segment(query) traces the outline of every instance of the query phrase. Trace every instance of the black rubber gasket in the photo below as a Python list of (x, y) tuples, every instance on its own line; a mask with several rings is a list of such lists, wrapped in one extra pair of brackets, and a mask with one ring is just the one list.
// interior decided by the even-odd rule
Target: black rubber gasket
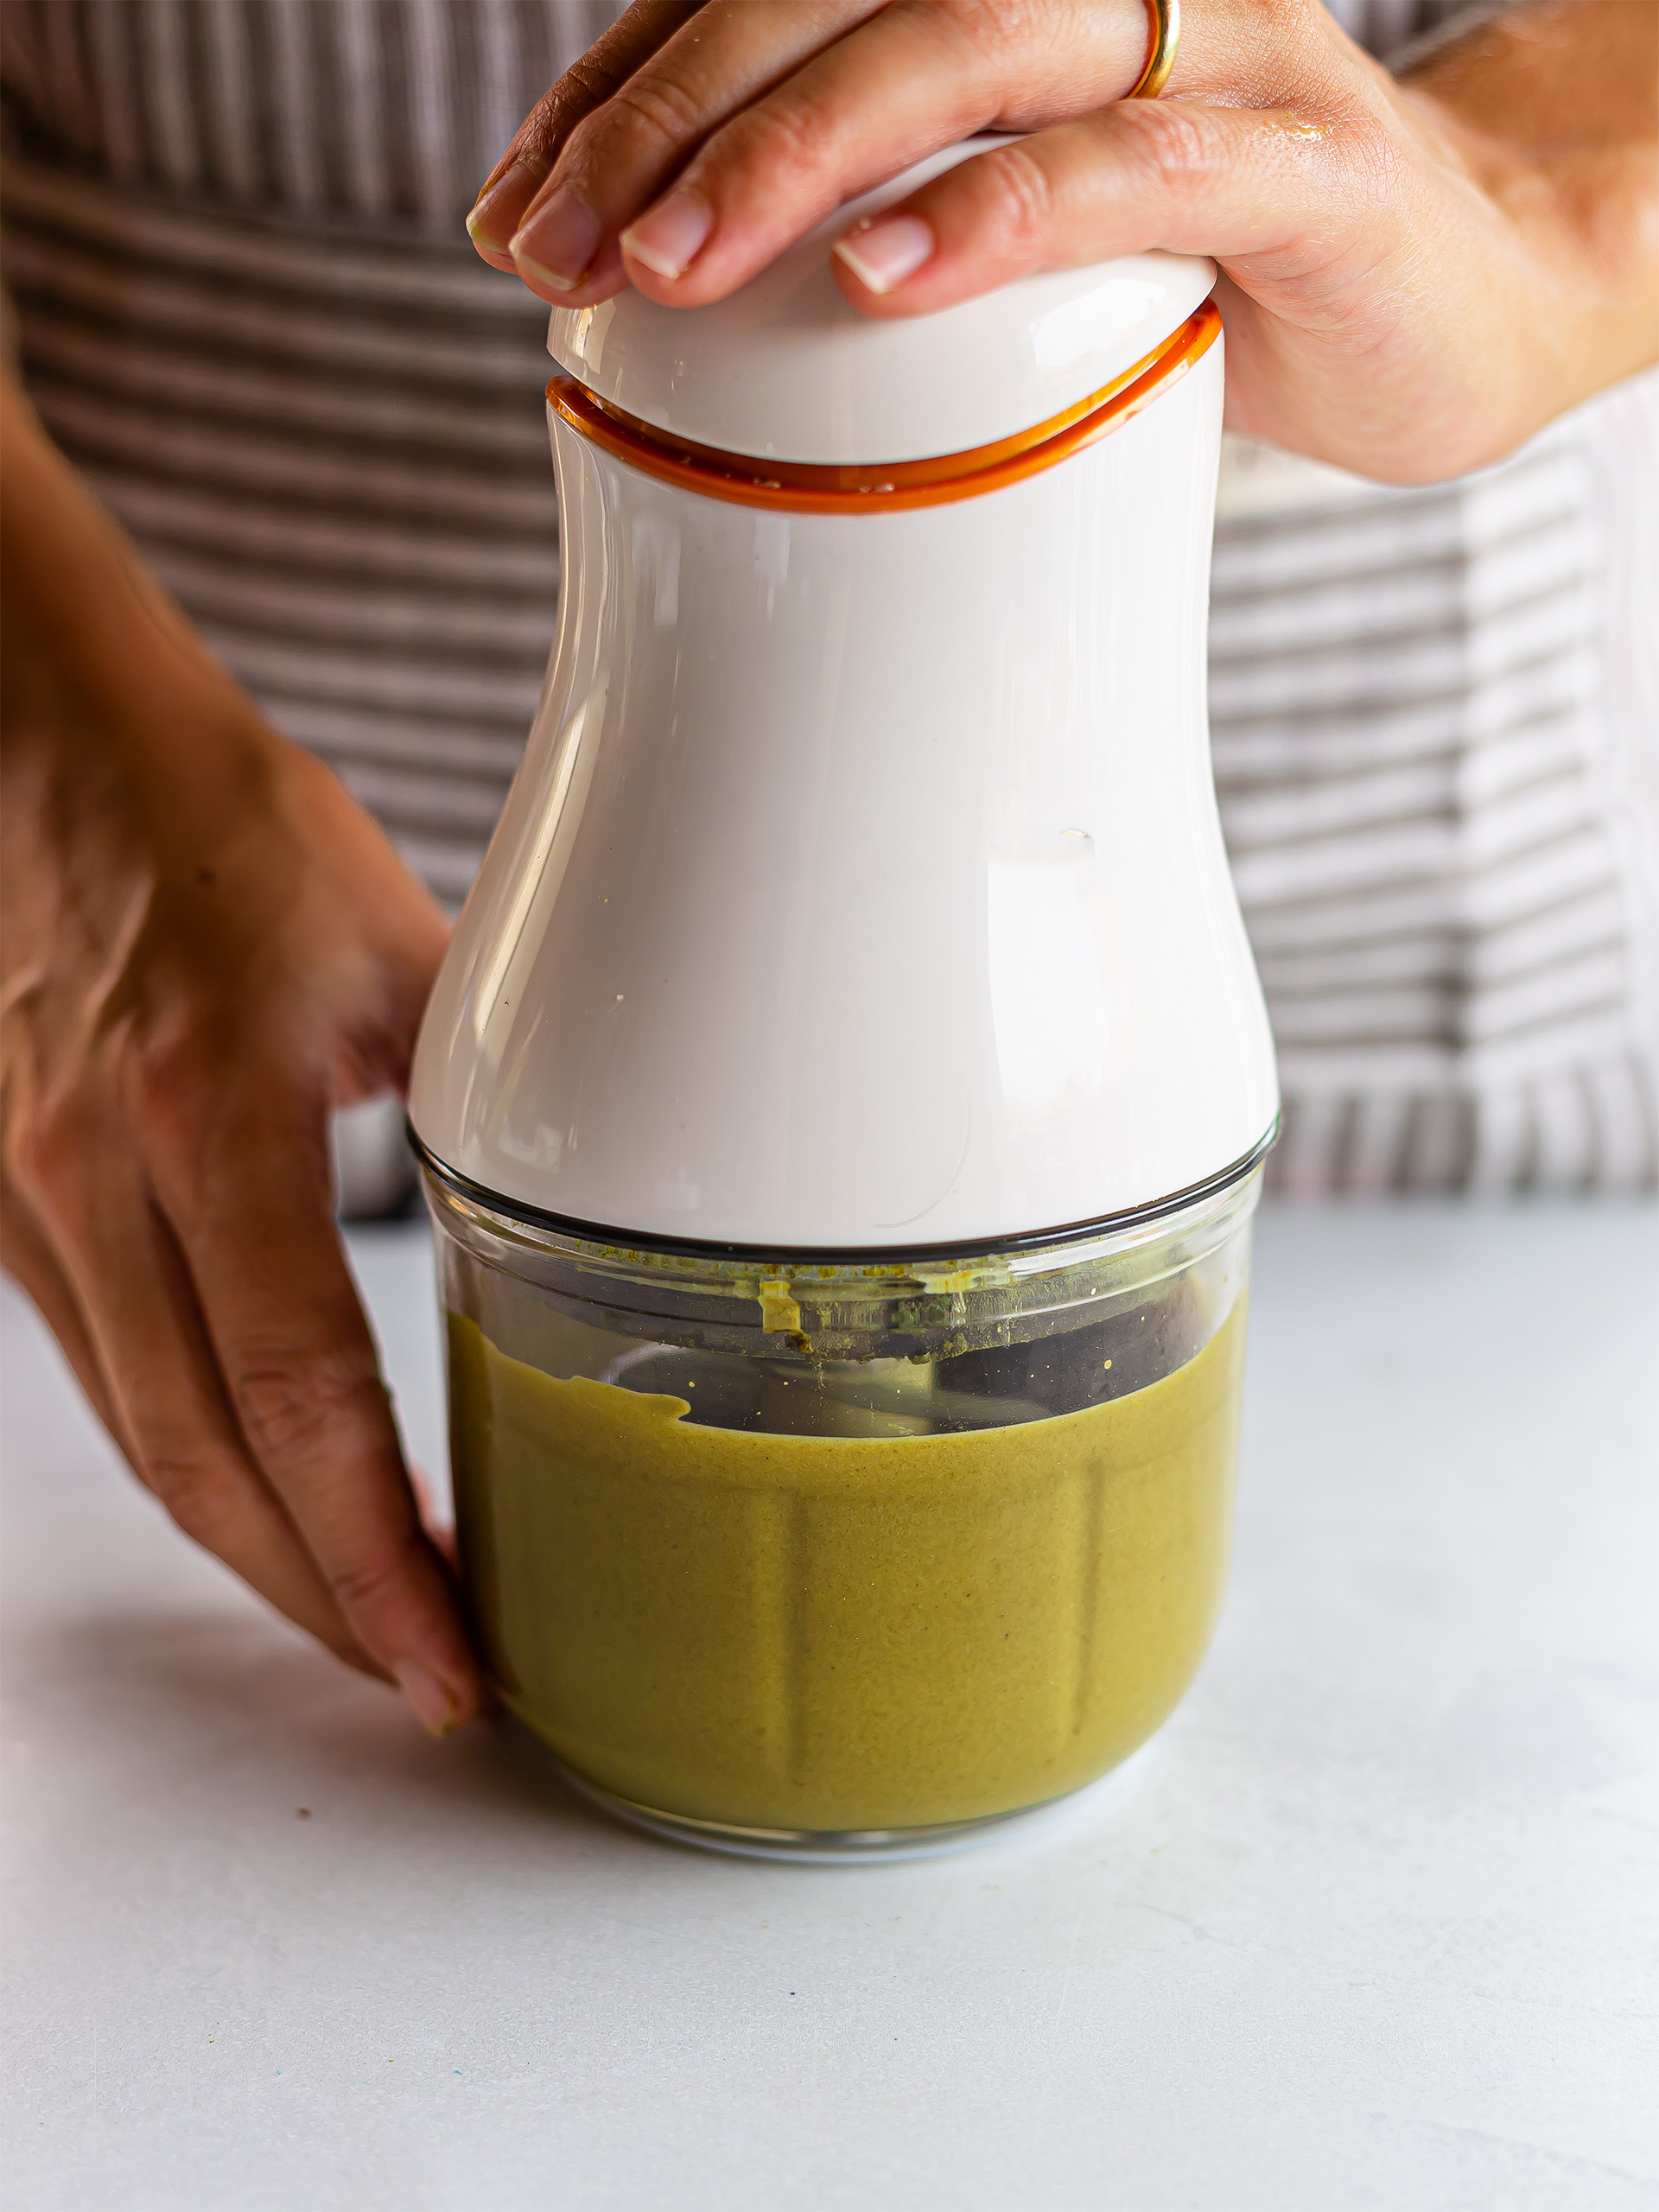
[(1111, 1215), (1056, 1228), (933, 1245), (892, 1245), (876, 1248), (764, 1246), (668, 1236), (573, 1219), (492, 1192), (437, 1159), (406, 1120), (408, 1141), (423, 1168), (457, 1195), (508, 1219), (589, 1244), (696, 1258), (752, 1261), (760, 1265), (890, 1265), (899, 1260), (924, 1262), (1077, 1244), (1121, 1232), (1220, 1195), (1249, 1174), (1265, 1158), (1281, 1133), (1278, 1116), (1264, 1135), (1247, 1154), (1215, 1174), (1176, 1192)]

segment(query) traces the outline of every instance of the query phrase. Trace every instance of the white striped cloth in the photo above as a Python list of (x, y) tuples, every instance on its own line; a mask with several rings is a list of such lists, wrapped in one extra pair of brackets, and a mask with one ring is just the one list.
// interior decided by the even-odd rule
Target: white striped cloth
[(1659, 384), (1650, 378), (1598, 399), (1497, 469), (1427, 492), (1328, 486), (1324, 504), (1233, 516), (1219, 528), (1211, 616), (1211, 712), (1218, 791), (1237, 885), (1274, 1019), (1287, 1107), (1274, 1176), (1291, 1190), (1642, 1186), (1655, 1178), (1655, 1070), (1659, 1068), (1659, 671), (1652, 622), (1659, 600)]
[[(557, 526), (542, 414), (545, 309), (473, 257), (459, 219), (531, 100), (616, 10), (605, 0), (3, 0), (0, 59), (6, 94), (5, 261), (29, 384), (48, 425), (276, 725), (327, 759), (443, 899), (463, 897), (521, 752), (554, 623)], [(1211, 706), (1222, 816), (1279, 1039), (1287, 1107), (1272, 1175), (1292, 1191), (1640, 1186), (1659, 1179), (1659, 707), (1651, 608), (1659, 602), (1659, 378), (1606, 394), (1495, 470), (1430, 491), (1392, 492), (1235, 442), (1226, 460), (1213, 597)], [(1382, 51), (1450, 12), (1410, 0), (1352, 0), (1338, 12)]]

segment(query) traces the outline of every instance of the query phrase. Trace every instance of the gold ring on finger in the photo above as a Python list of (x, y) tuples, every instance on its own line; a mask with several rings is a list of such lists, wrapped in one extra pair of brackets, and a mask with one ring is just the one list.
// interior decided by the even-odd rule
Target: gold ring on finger
[(1143, 72), (1126, 98), (1151, 99), (1158, 98), (1164, 90), (1173, 67), (1180, 33), (1179, 0), (1146, 0), (1149, 32), (1148, 51)]

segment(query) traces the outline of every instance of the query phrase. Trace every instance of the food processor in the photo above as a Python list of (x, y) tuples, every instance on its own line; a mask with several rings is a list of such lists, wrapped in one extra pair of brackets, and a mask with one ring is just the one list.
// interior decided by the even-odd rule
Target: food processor
[(1252, 1206), (1278, 1112), (1271, 1036), (1221, 842), (1207, 749), (1205, 629), (1224, 371), (1211, 264), (1156, 252), (1046, 273), (924, 318), (872, 321), (847, 305), (829, 272), (832, 238), (986, 142), (938, 155), (835, 217), (725, 302), (676, 311), (632, 294), (551, 316), (549, 411), (563, 528), (558, 632), (525, 757), (438, 979), (415, 1055), (410, 1116), (440, 1246), (460, 1557), (475, 1631), (503, 1700), (587, 1792), (633, 1821), (733, 1851), (836, 1859), (938, 1849), (1066, 1794), (1125, 1758), (1173, 1708), (1203, 1656), (1225, 1572)]

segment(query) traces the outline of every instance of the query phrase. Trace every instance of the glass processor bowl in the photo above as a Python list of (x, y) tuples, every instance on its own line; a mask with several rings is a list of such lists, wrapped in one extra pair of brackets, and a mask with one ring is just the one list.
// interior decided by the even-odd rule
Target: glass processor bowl
[(502, 1699), (582, 1789), (625, 1817), (702, 1844), (771, 1855), (846, 1858), (937, 1849), (1092, 1782), (1144, 1742), (1178, 1702), (1205, 1650), (1224, 1582), (1238, 1428), (1250, 1226), (1260, 1169), (1215, 1195), (1109, 1234), (963, 1255), (819, 1261), (620, 1246), (516, 1218), (427, 1167), (445, 1312), (459, 1555), (474, 1630)]

